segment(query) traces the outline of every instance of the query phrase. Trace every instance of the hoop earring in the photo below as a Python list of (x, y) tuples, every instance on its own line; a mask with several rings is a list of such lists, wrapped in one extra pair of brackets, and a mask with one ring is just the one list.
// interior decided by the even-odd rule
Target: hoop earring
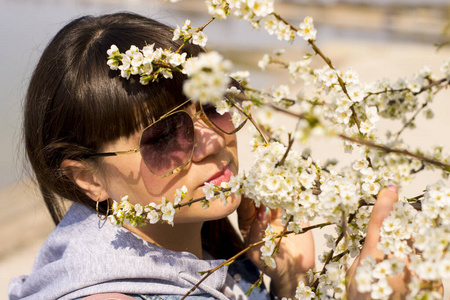
[(96, 211), (98, 219), (102, 221), (105, 221), (109, 215), (110, 208), (109, 207), (109, 198), (105, 201), (107, 201), (107, 209), (105, 217), (100, 217), (99, 208), (99, 202), (101, 201), (97, 200), (96, 203)]

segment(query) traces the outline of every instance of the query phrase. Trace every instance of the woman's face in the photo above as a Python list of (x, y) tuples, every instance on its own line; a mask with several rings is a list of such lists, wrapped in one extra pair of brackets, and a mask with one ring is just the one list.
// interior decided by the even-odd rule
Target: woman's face
[[(139, 153), (104, 158), (102, 165), (102, 185), (110, 198), (117, 201), (127, 194), (131, 203), (146, 205), (152, 202), (159, 204), (163, 196), (172, 201), (176, 190), (184, 186), (188, 187), (188, 196), (195, 199), (204, 196), (202, 188), (205, 182), (212, 182), (218, 186), (223, 181), (228, 181), (230, 172), (235, 175), (238, 171), (237, 148), (236, 135), (226, 135), (215, 128), (207, 126), (200, 118), (193, 118), (195, 130), (195, 144), (191, 162), (179, 172), (164, 178), (158, 177), (148, 170)], [(189, 223), (223, 218), (233, 212), (240, 203), (240, 198), (231, 195), (225, 207), (220, 199), (211, 202), (210, 208), (202, 209), (200, 203), (195, 203), (190, 206), (183, 207), (175, 214), (174, 223)], [(102, 152), (118, 151), (134, 149), (139, 145), (140, 131), (128, 138), (121, 138), (104, 146)], [(195, 114), (196, 110), (193, 104), (185, 110), (191, 115)]]

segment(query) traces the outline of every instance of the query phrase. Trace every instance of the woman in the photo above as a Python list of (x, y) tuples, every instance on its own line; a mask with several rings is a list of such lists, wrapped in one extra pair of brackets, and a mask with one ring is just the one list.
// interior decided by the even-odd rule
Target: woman
[[(44, 51), (31, 80), (26, 99), (24, 123), (26, 149), (46, 204), (57, 226), (41, 248), (30, 276), (16, 277), (9, 286), (9, 299), (80, 299), (84, 297), (124, 299), (179, 299), (201, 279), (199, 272), (213, 268), (245, 247), (225, 217), (238, 208), (241, 229), (248, 243), (260, 240), (269, 221), (278, 231), (282, 226), (276, 218), (277, 211), (267, 213), (263, 207), (256, 209), (250, 201), (230, 196), (225, 206), (219, 201), (213, 201), (206, 211), (197, 203), (183, 208), (175, 215), (174, 226), (162, 222), (137, 228), (128, 225), (118, 228), (103, 220), (113, 199), (117, 200), (127, 194), (133, 204), (160, 203), (163, 196), (169, 196), (184, 185), (189, 189), (188, 197), (197, 198), (203, 196), (202, 186), (205, 182), (224, 183), (238, 171), (236, 138), (232, 129), (230, 135), (214, 125), (215, 113), (205, 112), (209, 108), (188, 102), (182, 91), (183, 75), (175, 72), (172, 79), (163, 79), (145, 86), (132, 76), (129, 81), (122, 78), (106, 64), (108, 50), (113, 43), (120, 49), (129, 49), (132, 44), (140, 48), (154, 43), (156, 48), (177, 50), (181, 42), (172, 40), (172, 29), (155, 21), (133, 14), (122, 13), (97, 17), (85, 17), (72, 21), (57, 34)], [(263, 287), (254, 289), (249, 298), (294, 297), (297, 282), (306, 280), (305, 273), (314, 265), (314, 251), (311, 233), (284, 238), (277, 259), (277, 268), (265, 270), (272, 280), (270, 296)], [(258, 250), (253, 248), (244, 259), (216, 271), (190, 295), (188, 299), (244, 299), (244, 293), (260, 276), (254, 264), (261, 267)], [(204, 50), (189, 43), (182, 50), (194, 57)], [(63, 199), (74, 203), (64, 217)], [(381, 199), (390, 206), (396, 198), (388, 191), (389, 197)], [(375, 240), (378, 225), (372, 225)], [(385, 209), (374, 216), (382, 219)], [(114, 155), (124, 151), (128, 155)]]

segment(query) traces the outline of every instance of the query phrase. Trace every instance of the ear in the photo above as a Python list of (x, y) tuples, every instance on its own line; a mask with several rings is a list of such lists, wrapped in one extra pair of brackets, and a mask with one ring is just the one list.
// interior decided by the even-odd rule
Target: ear
[(106, 200), (110, 198), (107, 192), (104, 188), (104, 185), (98, 175), (93, 172), (92, 168), (89, 168), (87, 164), (79, 161), (73, 160), (65, 160), (61, 163), (61, 167), (63, 171), (65, 176), (66, 176), (83, 190), (88, 197), (95, 201), (102, 201)]

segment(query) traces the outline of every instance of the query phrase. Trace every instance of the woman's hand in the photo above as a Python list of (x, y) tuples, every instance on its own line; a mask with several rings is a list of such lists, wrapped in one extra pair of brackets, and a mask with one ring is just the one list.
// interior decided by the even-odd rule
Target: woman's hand
[[(359, 266), (361, 260), (369, 256), (374, 257), (377, 261), (381, 261), (384, 257), (384, 253), (376, 247), (380, 239), (380, 232), (383, 221), (389, 216), (393, 208), (394, 204), (398, 199), (397, 190), (396, 186), (389, 186), (389, 187), (380, 191), (377, 197), (377, 200), (373, 208), (369, 222), (365, 242), (360, 254), (354, 261), (347, 274), (348, 281), (349, 283), (347, 287), (348, 295), (348, 299), (371, 299), (370, 293), (359, 293), (357, 290), (357, 285), (355, 281), (356, 268)], [(393, 291), (390, 299), (403, 299), (407, 292), (406, 284), (409, 282), (409, 272), (405, 272), (389, 279), (389, 283)]]
[[(301, 280), (308, 284), (306, 273), (309, 269), (313, 268), (315, 259), (313, 237), (311, 231), (306, 233), (297, 235), (293, 234), (282, 238), (280, 243), (279, 252), (274, 256), (276, 264), (276, 269), (266, 267), (265, 272), (271, 279), (271, 286), (273, 293), (279, 297), (289, 297), (294, 298), (296, 288), (299, 281)], [(262, 205), (257, 209), (252, 200), (243, 197), (240, 205), (237, 211), (240, 229), (244, 237), (244, 241), (248, 245), (262, 240), (266, 228), (269, 223), (272, 227), (274, 232), (282, 232), (284, 228), (280, 221), (281, 210), (270, 210), (266, 213), (266, 208)], [(260, 247), (255, 247), (248, 252), (248, 257), (263, 271), (264, 265), (261, 259)], [(303, 225), (308, 227), (308, 224)]]

